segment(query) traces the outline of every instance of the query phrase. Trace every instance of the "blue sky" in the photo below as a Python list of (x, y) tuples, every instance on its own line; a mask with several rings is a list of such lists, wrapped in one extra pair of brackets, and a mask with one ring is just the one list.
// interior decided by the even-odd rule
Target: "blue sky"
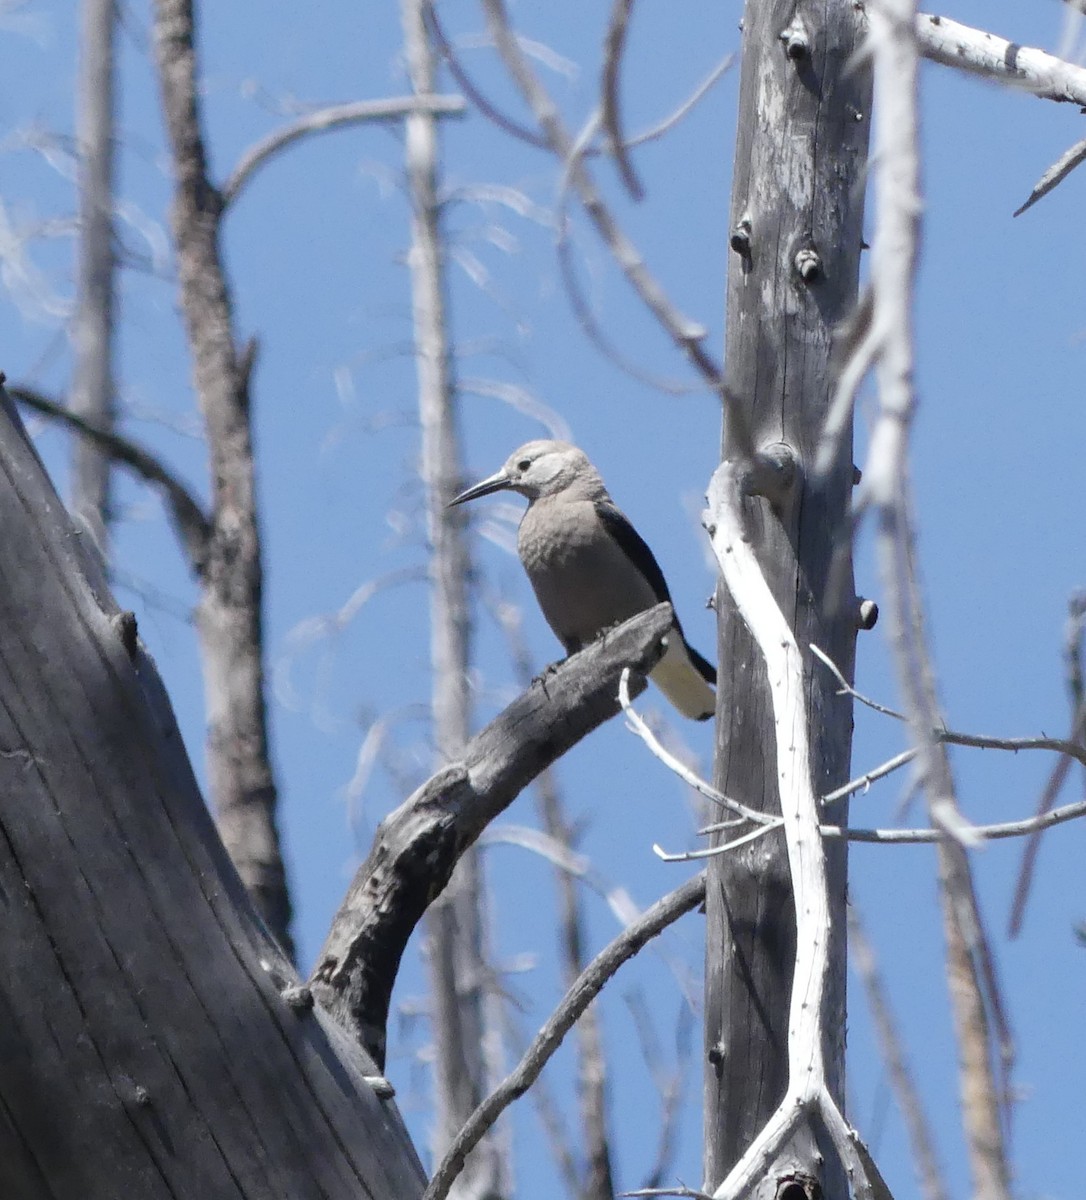
[[(362, 582), (425, 563), (415, 466), (414, 395), (399, 137), (387, 129), (363, 129), (311, 141), (278, 159), (254, 180), (226, 221), (225, 244), (241, 332), (261, 337), (254, 405), (265, 535), (273, 732), (303, 960), (311, 959), (377, 821), (427, 768), (428, 637), (424, 586), (413, 581), (379, 592), (330, 648), (292, 655), (291, 630), (340, 606)], [(1082, 513), (1086, 260), (1080, 217), (1086, 176), (1074, 176), (1023, 218), (1010, 218), (1046, 166), (1083, 134), (1080, 112), (927, 66), (923, 73), (925, 232), (917, 305), (919, 415), (911, 465), (919, 507), (921, 569), (948, 724), (1001, 735), (1064, 734), (1069, 720), (1060, 646), (1068, 596), (1086, 583)], [(444, 162), (457, 250), (450, 293), (461, 379), (517, 385), (562, 416), (660, 559), (691, 642), (711, 652), (714, 627), (702, 604), (714, 585), (696, 515), (719, 451), (719, 410), (708, 394), (664, 395), (625, 375), (591, 346), (570, 314), (547, 223), (557, 187), (554, 163), (472, 116), (448, 124)], [(1021, 846), (1001, 842), (976, 856), (976, 872), (1018, 1040), (1020, 1095), (1012, 1147), (1021, 1196), (1071, 1196), (1086, 1186), (1086, 1171), (1068, 1149), (1081, 1137), (1086, 959), (1071, 930), (1086, 914), (1081, 867), (1083, 828), (1069, 825), (1046, 836), (1024, 936), (1011, 944), (1003, 933)], [(44, 224), (75, 210), (64, 140), (72, 131), (73, 5), (41, 0), (8, 13), (0, 44), (1, 198), (9, 229), (40, 232), (24, 249), (40, 280), (30, 300), (8, 258), (0, 315), (7, 376), (62, 394), (71, 362), (60, 317), (73, 281), (71, 230)], [(404, 93), (397, 6), (251, 4), (208, 5), (202, 29), (211, 162), (220, 177), (291, 105)], [(635, 159), (649, 195), (639, 207), (623, 198), (607, 165), (597, 170), (616, 211), (673, 297), (721, 345), (729, 183), (738, 73), (733, 71), (669, 137), (641, 148)], [(931, 848), (855, 847), (850, 887), (879, 955), (954, 1194), (967, 1191)], [(691, 870), (657, 862), (650, 846), (692, 847), (693, 816), (685, 792), (616, 721), (569, 754), (558, 775), (598, 872), (646, 906)], [(120, 380), (130, 433), (153, 445), (202, 493), (205, 468), (167, 261), (157, 271), (124, 277)], [(702, 924), (693, 916), (617, 980), (605, 1002), (606, 1038), (616, 1064), (613, 1115), (621, 1185), (637, 1186), (652, 1157), (658, 1114), (629, 1016), (643, 994), (670, 1062), (687, 975), (700, 973)], [(202, 761), (202, 693), (188, 612), (194, 595), (155, 500), (126, 481), (118, 543), (121, 589), (165, 675), (195, 761)], [(740, 4), (639, 7), (625, 72), (627, 127), (637, 129), (668, 113), (737, 44)], [(556, 998), (550, 868), (521, 849), (497, 845), (484, 851), (497, 900), (494, 940), (531, 1032)], [(122, 36), (125, 243), (160, 259), (169, 189), (142, 5)], [(579, 127), (594, 104), (604, 13), (566, 2), (513, 8), (520, 29), (556, 54), (547, 77), (571, 125)], [(917, 1195), (906, 1146), (856, 984), (849, 1020), (850, 1110), (900, 1200)], [(574, 232), (582, 279), (603, 327), (644, 370), (687, 379), (682, 362), (640, 308), (582, 223)], [(978, 822), (1028, 815), (1053, 764), (1049, 756), (956, 750), (952, 757), (964, 810)], [(422, 1021), (423, 975), (413, 954), (399, 986), (390, 1070), (415, 1136), (427, 1139)], [(541, 425), (491, 397), (464, 395), (462, 421), (469, 475), (487, 474)], [(956, 0), (944, 14), (1050, 50), (1061, 42), (1065, 5)], [(487, 539), (477, 549), (490, 587), (524, 606), (525, 629), (540, 664), (559, 655), (511, 555)], [(478, 721), (488, 719), (511, 694), (512, 674), (500, 635), (483, 613), (478, 626)], [(675, 1177), (700, 1181), (698, 1031), (683, 1071), (685, 1119)], [(523, 1196), (551, 1191), (528, 1100), (513, 1119)], [(857, 686), (891, 705), (899, 699), (880, 628), (858, 645)], [(905, 745), (900, 727), (857, 710), (854, 770), (870, 768)], [(391, 763), (376, 767), (361, 797), (348, 788), (365, 733), (378, 715), (392, 715)], [(854, 803), (855, 823), (894, 824), (907, 782), (897, 775)], [(489, 50), (467, 47), (464, 60), (496, 99), (518, 110)], [(618, 929), (605, 902), (585, 893), (593, 947)], [(480, 10), (459, 0), (442, 9), (457, 35), (482, 30)], [(880, 587), (866, 535), (857, 552), (858, 590), (878, 599)], [(708, 772), (712, 731), (686, 724), (675, 732)], [(41, 430), (40, 443), (63, 488), (66, 452), (58, 435)], [(512, 531), (500, 501), (479, 501), (479, 526)], [(485, 183), (525, 196), (515, 207), (477, 197)], [(502, 824), (533, 824), (532, 798), (524, 795)], [(47, 156), (24, 147), (30, 129), (57, 138)], [(857, 427), (859, 461), (873, 395), (865, 393)], [(1083, 772), (1075, 769), (1063, 798), (1082, 796)], [(554, 1087), (568, 1083), (569, 1059), (560, 1060)]]

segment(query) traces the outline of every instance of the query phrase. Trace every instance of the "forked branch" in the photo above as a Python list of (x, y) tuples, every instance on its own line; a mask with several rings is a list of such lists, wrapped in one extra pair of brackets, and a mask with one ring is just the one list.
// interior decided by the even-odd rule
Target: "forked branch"
[(811, 774), (803, 664), (799, 646), (761, 570), (745, 531), (742, 504), (744, 464), (725, 460), (710, 482), (706, 523), (724, 583), (765, 660), (771, 696), (778, 760), (776, 765), (797, 929), (787, 1041), (788, 1086), (778, 1107), (714, 1193), (718, 1200), (739, 1200), (769, 1167), (789, 1136), (801, 1130), (816, 1113), (824, 1125), (845, 1168), (852, 1179), (858, 1198), (871, 1197), (875, 1181), (868, 1170), (869, 1156), (859, 1152), (859, 1139), (845, 1121), (828, 1085), (824, 1059), (823, 1003), (829, 966), (829, 895), (819, 817), (819, 805)]

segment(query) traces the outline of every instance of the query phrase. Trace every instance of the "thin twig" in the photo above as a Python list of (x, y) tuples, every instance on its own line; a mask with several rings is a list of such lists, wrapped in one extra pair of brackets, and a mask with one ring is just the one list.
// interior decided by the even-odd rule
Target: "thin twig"
[[(1047, 782), (1038, 805), (1038, 818), (1052, 815), (1052, 807), (1068, 776), (1073, 756), (1086, 763), (1086, 705), (1079, 709), (1072, 735), (1075, 740), (1069, 743), (1053, 769)], [(1039, 832), (1046, 826), (1040, 825), (1025, 850), (1016, 886), (1009, 923), (1009, 937), (1016, 937), (1021, 931), (1025, 908), (1034, 874), (1039, 847)]]
[(1035, 185), (1026, 201), (1012, 214), (1017, 218), (1055, 188), (1078, 166), (1086, 159), (1086, 138), (1078, 142), (1062, 155), (1041, 177)]
[(640, 920), (620, 935), (592, 960), (532, 1042), (516, 1068), (475, 1111), (458, 1135), (435, 1172), (422, 1200), (444, 1200), (466, 1156), (507, 1107), (527, 1091), (586, 1007), (595, 998), (621, 965), (634, 956), (649, 941), (704, 900), (705, 876), (701, 873), (651, 907)]
[(620, 98), (620, 76), (633, 0), (613, 0), (604, 46), (604, 65), (602, 74), (600, 102), (601, 124), (605, 133), (625, 187), (634, 200), (640, 201), (644, 195), (644, 190), (630, 160), (622, 129)]
[(630, 729), (639, 736), (653, 755), (691, 787), (718, 805), (754, 823), (775, 828), (781, 823), (779, 818), (749, 807), (726, 796), (704, 780), (672, 754), (661, 744), (647, 724), (633, 708), (629, 693), (630, 672), (626, 669), (620, 679), (618, 697)]
[(244, 153), (222, 188), (223, 204), (228, 206), (237, 200), (238, 195), (259, 169), (292, 144), (313, 135), (363, 124), (382, 122), (398, 122), (413, 114), (424, 113), (435, 117), (464, 115), (468, 106), (460, 96), (419, 95), (350, 102), (326, 107), (303, 115), (262, 139)]
[(654, 125), (631, 137), (625, 144), (625, 148), (633, 148), (662, 137), (678, 124), (700, 101), (723, 75), (734, 65), (737, 57), (733, 54), (728, 54), (713, 69), (701, 84), (674, 111)]
[(771, 818), (771, 823), (763, 825), (741, 836), (724, 843), (720, 843), (704, 849), (673, 853), (666, 852), (655, 842), (652, 847), (653, 851), (661, 861), (670, 863), (701, 860), (717, 856), (749, 843), (782, 826), (784, 822), (779, 818)]
[[(720, 366), (705, 348), (706, 329), (692, 321), (673, 305), (633, 244), (620, 229), (582, 162), (574, 162), (570, 169), (570, 180), (597, 231), (630, 284), (678, 348), (707, 382), (725, 398)], [(574, 142), (561, 120), (556, 106), (530, 65), (510, 25), (503, 0), (483, 0), (489, 29), (497, 49), (511, 77), (534, 116), (552, 152), (566, 165), (573, 158)]]
[(841, 694), (847, 694), (860, 703), (883, 715), (888, 716), (900, 721), (906, 721), (905, 715), (874, 700), (858, 692), (846, 679), (838, 667), (829, 656), (818, 646), (814, 643), (810, 643), (809, 648), (812, 654), (822, 662), (831, 672), (839, 683), (841, 690)]
[[(1063, 823), (1086, 816), (1086, 801), (1078, 801), (1016, 821), (971, 826), (971, 830), (979, 840), (994, 840), (1024, 836)], [(822, 825), (821, 830), (824, 837), (846, 839), (850, 841), (884, 843), (936, 843), (946, 834), (938, 828), (910, 829), (873, 829)]]
[[(1004, 750), (1014, 752), (1029, 750), (1049, 750), (1074, 758), (1086, 765), (1086, 746), (1074, 733), (1067, 739), (1043, 736), (1027, 737), (1001, 737), (964, 732), (936, 724), (927, 735), (935, 742), (974, 748)], [(875, 711), (901, 721), (907, 721), (906, 716), (860, 693), (846, 681), (839, 668), (817, 645), (810, 643), (810, 651), (830, 669), (841, 686), (842, 692)]]
[(185, 484), (167, 468), (157, 456), (142, 446), (112, 429), (103, 427), (28, 387), (12, 386), (7, 389), (10, 396), (20, 404), (68, 427), (97, 445), (116, 462), (128, 468), (145, 481), (161, 489), (173, 522), (183, 552), (193, 574), (199, 577), (203, 570), (210, 533), (210, 524), (201, 504)]
[(914, 747), (902, 752), (861, 776), (855, 778), (839, 788), (825, 795), (820, 799), (823, 806), (860, 791), (866, 791), (874, 781), (884, 777), (912, 761), (917, 757), (917, 751)]
[(458, 86), (484, 115), (512, 136), (539, 149), (547, 149), (547, 141), (543, 136), (521, 124), (500, 110), (474, 83), (463, 67), (445, 32), (433, 2), (427, 2), (424, 6), (424, 15), (436, 48), (439, 52)]

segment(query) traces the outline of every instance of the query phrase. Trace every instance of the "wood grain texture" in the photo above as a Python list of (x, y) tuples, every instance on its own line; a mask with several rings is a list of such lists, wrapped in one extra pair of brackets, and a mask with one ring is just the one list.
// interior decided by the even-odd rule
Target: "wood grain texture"
[(318, 1010), (297, 1014), (279, 996), (293, 971), (255, 914), (204, 807), (158, 675), (109, 594), (101, 570), (57, 498), (5, 394), (0, 405), (0, 930), (0, 1194), (8, 1200), (47, 1196), (89, 1200), (120, 1197), (409, 1197), (421, 1193), (424, 1176), (395, 1109), (361, 1081), (373, 1064)]
[[(864, 176), (870, 112), (870, 84), (855, 56), (861, 21), (851, 0), (747, 0), (743, 28), (743, 55), (730, 229), (734, 233), (727, 292), (726, 386), (757, 452), (782, 442), (798, 467), (791, 492), (774, 503), (756, 496), (747, 502), (748, 525), (763, 571), (802, 648), (815, 640), (851, 676), (856, 628), (848, 518), (852, 476), (851, 437), (843, 438), (833, 470), (818, 482), (809, 475), (832, 393), (831, 355), (834, 332), (855, 306), (862, 235)], [(718, 1185), (778, 1103), (785, 1090), (785, 1045), (795, 935), (789, 872), (779, 833), (712, 860), (708, 884), (705, 1113), (705, 1181), (710, 1191)], [(727, 594), (720, 595), (720, 679), (715, 784), (721, 791), (756, 808), (779, 813), (772, 714), (762, 658)], [(817, 662), (807, 680), (815, 786), (825, 792), (847, 779), (852, 729), (851, 704)], [(829, 847), (834, 968), (825, 1017), (834, 1042), (825, 1049), (830, 1072), (843, 1067), (845, 854), (844, 847)], [(730, 440), (725, 427), (722, 455), (729, 455)]]
[(501, 813), (529, 782), (588, 733), (618, 712), (618, 681), (624, 667), (632, 668), (631, 695), (645, 688), (644, 677), (663, 654), (663, 638), (673, 628), (674, 614), (670, 604), (661, 604), (630, 619), (577, 654), (550, 669), (466, 745), (461, 759), (438, 772), (380, 824), (367, 860), (360, 867), (318, 959), (310, 984), (319, 1002), (359, 1038), (378, 1062), (383, 1063), (390, 992), (406, 942), (424, 911), (443, 890), (461, 856), (475, 842), (489, 821)]

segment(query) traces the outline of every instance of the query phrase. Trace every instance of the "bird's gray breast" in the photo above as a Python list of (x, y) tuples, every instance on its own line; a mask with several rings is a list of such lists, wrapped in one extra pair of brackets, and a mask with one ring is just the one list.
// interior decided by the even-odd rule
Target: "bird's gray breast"
[(616, 543), (599, 518), (592, 500), (564, 500), (560, 497), (541, 498), (529, 507), (520, 525), (518, 540), (519, 553), (544, 615), (568, 651), (589, 643), (607, 628), (655, 604), (655, 596), (645, 578)]

